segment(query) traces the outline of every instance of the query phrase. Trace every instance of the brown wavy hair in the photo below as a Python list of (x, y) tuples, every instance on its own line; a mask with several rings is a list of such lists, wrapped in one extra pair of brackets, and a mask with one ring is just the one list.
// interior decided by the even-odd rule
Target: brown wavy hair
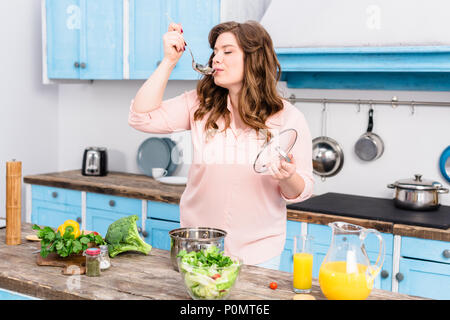
[[(243, 85), (239, 95), (239, 113), (244, 123), (257, 131), (269, 128), (264, 124), (268, 118), (283, 109), (282, 97), (278, 94), (276, 86), (281, 76), (281, 67), (273, 47), (272, 39), (266, 30), (257, 21), (248, 21), (242, 24), (232, 21), (216, 25), (210, 32), (208, 38), (211, 49), (214, 49), (216, 41), (220, 34), (230, 32), (235, 36), (238, 44), (244, 53), (244, 72)], [(199, 101), (199, 107), (194, 114), (194, 120), (200, 120), (209, 113), (205, 126), (205, 131), (218, 128), (216, 121), (222, 116), (226, 122), (224, 130), (230, 126), (230, 112), (227, 108), (228, 89), (216, 85), (212, 75), (202, 77), (197, 86), (197, 93)], [(209, 57), (209, 65), (212, 65), (214, 53)], [(269, 131), (266, 139), (270, 138)]]

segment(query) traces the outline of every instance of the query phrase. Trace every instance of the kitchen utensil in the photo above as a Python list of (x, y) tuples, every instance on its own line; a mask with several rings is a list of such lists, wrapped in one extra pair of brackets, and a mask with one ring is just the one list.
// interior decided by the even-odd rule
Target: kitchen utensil
[(62, 274), (66, 275), (85, 274), (86, 270), (86, 259), (81, 253), (76, 255), (72, 255), (67, 257), (60, 257), (57, 253), (51, 252), (45, 259), (38, 253), (36, 257), (36, 261), (37, 265), (42, 266), (46, 266), (63, 267)]
[[(373, 287), (374, 281), (380, 271), (384, 261), (385, 251), (384, 240), (380, 233), (374, 229), (366, 229), (360, 226), (343, 222), (334, 222), (328, 224), (332, 230), (332, 236), (329, 248), (319, 270), (319, 283), (323, 294), (330, 300), (363, 300), (368, 297)], [(376, 263), (372, 266), (366, 251), (364, 241), (369, 234), (373, 234), (378, 238), (380, 247)]]
[(445, 179), (449, 182), (450, 182), (450, 146), (448, 146), (442, 153), (440, 157), (439, 164), (440, 169), (441, 173)]
[[(215, 71), (216, 70), (206, 65), (203, 65), (196, 62), (195, 61), (193, 54), (190, 48), (185, 41), (185, 46), (189, 48), (188, 49), (192, 58), (192, 67), (193, 69), (201, 74), (206, 75), (212, 75)], [(169, 13), (166, 13), (167, 19), (168, 17), (169, 22), (174, 23), (176, 23), (170, 17), (168, 14)]]
[(22, 162), (13, 160), (6, 163), (6, 242), (7, 245), (17, 245), (21, 244), (21, 191), (22, 169)]
[(383, 154), (384, 150), (384, 144), (381, 138), (376, 134), (372, 132), (373, 126), (373, 108), (370, 104), (369, 114), (369, 118), (367, 132), (364, 133), (357, 141), (354, 148), (356, 155), (362, 160), (366, 161), (370, 161), (378, 159)]
[(298, 134), (296, 130), (292, 128), (281, 131), (278, 135), (274, 135), (268, 142), (264, 144), (261, 150), (258, 154), (254, 162), (253, 167), (255, 172), (260, 173), (265, 173), (269, 168), (271, 163), (278, 161), (283, 157), (287, 162), (291, 162), (290, 157), (289, 159), (288, 154), (291, 150), (295, 144), (298, 136)]
[(207, 249), (209, 246), (214, 245), (219, 248), (220, 252), (224, 250), (224, 238), (228, 235), (226, 231), (220, 229), (205, 227), (195, 227), (191, 228), (180, 228), (169, 231), (169, 235), (171, 239), (171, 259), (173, 267), (178, 272), (178, 265), (176, 257), (181, 250), (186, 250), (187, 252), (194, 251), (198, 251), (202, 249)]
[(31, 241), (40, 241), (42, 240), (35, 235), (27, 235), (26, 238), (26, 240)]
[(81, 173), (85, 176), (107, 176), (107, 149), (103, 147), (89, 147), (84, 150), (82, 168)]
[[(141, 172), (146, 175), (152, 177), (152, 168), (164, 168), (167, 170), (170, 164), (171, 158), (171, 150), (169, 146), (165, 140), (157, 137), (152, 137), (147, 139), (139, 146), (137, 156), (137, 160), (138, 166)], [(168, 174), (172, 174), (169, 171)]]
[(165, 176), (167, 177), (163, 177), (156, 179), (159, 182), (170, 185), (186, 185), (187, 183), (187, 177), (179, 176)]
[(396, 207), (411, 210), (418, 210), (422, 211), (438, 209), (440, 205), (439, 198), (439, 194), (448, 193), (449, 189), (443, 187), (442, 184), (436, 181), (428, 180), (423, 180), (421, 174), (415, 174), (415, 179), (407, 179), (399, 180), (392, 184), (388, 184), (387, 187), (390, 188), (395, 189), (394, 194), (394, 203)]
[(330, 177), (335, 175), (342, 169), (344, 162), (344, 154), (342, 149), (338, 142), (330, 137), (326, 136), (327, 119), (326, 102), (324, 105), (322, 112), (322, 135), (313, 139), (312, 144), (313, 172), (321, 177), (323, 182), (326, 177)]
[(152, 168), (152, 176), (156, 179), (161, 178), (167, 175), (167, 170), (163, 168)]

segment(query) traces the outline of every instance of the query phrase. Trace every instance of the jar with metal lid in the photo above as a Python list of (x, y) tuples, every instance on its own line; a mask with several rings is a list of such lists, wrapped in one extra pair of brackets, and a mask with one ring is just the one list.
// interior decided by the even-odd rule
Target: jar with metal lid
[(108, 269), (111, 265), (108, 249), (108, 246), (106, 245), (101, 245), (100, 248), (100, 268), (102, 271)]
[(101, 252), (99, 248), (89, 248), (85, 250), (86, 262), (86, 275), (90, 277), (100, 276), (100, 252)]
[(394, 203), (398, 208), (413, 210), (434, 210), (438, 209), (440, 204), (439, 199), (439, 194), (444, 193), (448, 193), (449, 189), (443, 187), (442, 184), (436, 181), (422, 179), (422, 174), (415, 174), (415, 179), (407, 179), (399, 180), (394, 183), (387, 186), (389, 188), (395, 189), (394, 194)]

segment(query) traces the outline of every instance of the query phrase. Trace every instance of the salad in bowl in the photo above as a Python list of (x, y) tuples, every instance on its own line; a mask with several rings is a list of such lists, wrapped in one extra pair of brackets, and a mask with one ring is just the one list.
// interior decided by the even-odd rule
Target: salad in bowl
[(183, 250), (177, 255), (178, 267), (182, 276), (184, 284), (190, 297), (195, 300), (217, 300), (226, 299), (229, 295), (237, 280), (242, 264), (242, 259), (226, 256), (220, 251), (218, 247), (212, 245), (204, 250), (187, 252)]

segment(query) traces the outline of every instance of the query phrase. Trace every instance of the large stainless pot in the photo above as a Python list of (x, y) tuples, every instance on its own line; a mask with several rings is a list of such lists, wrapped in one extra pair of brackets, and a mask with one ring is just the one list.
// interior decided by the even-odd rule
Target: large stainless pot
[(327, 117), (326, 104), (324, 101), (324, 106), (322, 112), (322, 135), (313, 139), (312, 142), (312, 152), (313, 172), (321, 177), (323, 181), (328, 177), (331, 177), (335, 175), (342, 169), (344, 162), (344, 154), (342, 149), (338, 142), (326, 135), (326, 126)]
[(181, 250), (186, 250), (187, 252), (194, 251), (199, 251), (203, 249), (207, 249), (209, 246), (214, 245), (219, 248), (220, 252), (224, 250), (224, 239), (228, 232), (220, 229), (204, 227), (194, 227), (190, 228), (180, 228), (169, 231), (169, 235), (171, 239), (171, 259), (173, 267), (178, 272), (178, 265), (176, 257)]
[(448, 193), (449, 189), (443, 187), (439, 182), (428, 180), (423, 180), (421, 174), (416, 174), (414, 179), (406, 179), (397, 181), (394, 183), (387, 186), (389, 188), (395, 189), (394, 194), (394, 202), (395, 206), (403, 209), (424, 211), (429, 210), (434, 210), (438, 209), (440, 204), (439, 199), (439, 194), (444, 193)]

